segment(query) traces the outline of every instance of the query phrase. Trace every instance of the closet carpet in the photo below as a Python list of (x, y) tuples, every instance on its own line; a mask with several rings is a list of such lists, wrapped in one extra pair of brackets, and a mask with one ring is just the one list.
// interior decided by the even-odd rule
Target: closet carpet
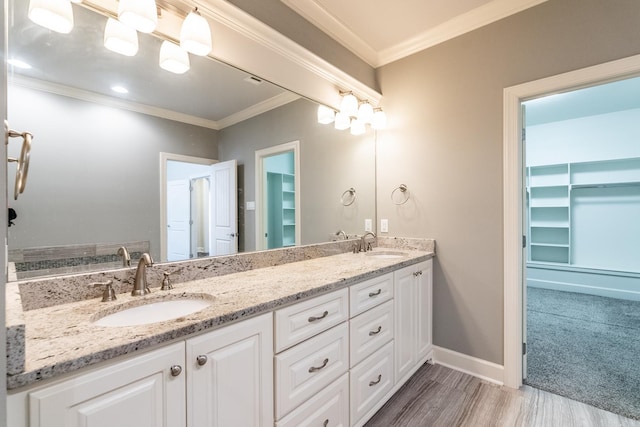
[(529, 287), (527, 291), (527, 361), (528, 365), (526, 383), (531, 386), (563, 396), (640, 421), (640, 302)]

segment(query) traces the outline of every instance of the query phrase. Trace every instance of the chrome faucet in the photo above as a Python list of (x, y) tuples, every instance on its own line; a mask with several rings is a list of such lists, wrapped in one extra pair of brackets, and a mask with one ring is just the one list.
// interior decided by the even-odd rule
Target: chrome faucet
[(135, 276), (134, 285), (131, 295), (134, 296), (139, 296), (144, 295), (150, 293), (147, 283), (146, 274), (146, 267), (153, 265), (153, 260), (151, 256), (147, 253), (143, 253), (139, 260)]
[(372, 250), (371, 243), (372, 242), (367, 243), (366, 238), (367, 236), (371, 236), (375, 239), (377, 238), (375, 234), (373, 232), (367, 231), (361, 238), (359, 251), (362, 252), (366, 252)]
[(131, 263), (131, 260), (130, 255), (126, 247), (123, 246), (118, 249), (117, 254), (117, 255), (122, 257), (123, 265), (123, 267), (130, 267)]

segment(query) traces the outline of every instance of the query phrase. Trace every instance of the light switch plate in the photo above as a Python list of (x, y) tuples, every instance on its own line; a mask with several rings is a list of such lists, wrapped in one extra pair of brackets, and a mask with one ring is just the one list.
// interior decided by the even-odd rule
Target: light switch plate
[(255, 210), (255, 201), (247, 201), (246, 204), (246, 210), (248, 211)]
[(372, 230), (372, 219), (365, 219), (365, 232), (371, 232)]
[(380, 231), (383, 233), (387, 233), (388, 231), (388, 219), (381, 219), (381, 227)]

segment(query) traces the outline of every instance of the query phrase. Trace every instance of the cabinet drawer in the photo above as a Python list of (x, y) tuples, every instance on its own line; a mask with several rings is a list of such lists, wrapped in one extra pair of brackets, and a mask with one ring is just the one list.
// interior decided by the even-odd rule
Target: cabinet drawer
[(320, 427), (324, 425), (328, 427), (349, 427), (349, 375), (345, 373), (344, 375), (303, 404), (280, 421), (276, 423), (276, 427)]
[(387, 301), (387, 302), (364, 313), (354, 318), (349, 322), (350, 328), (350, 366), (353, 367), (370, 355), (386, 343), (393, 339), (394, 335), (394, 330), (393, 301)]
[(348, 319), (348, 288), (314, 298), (277, 311), (275, 313), (275, 352), (278, 353), (300, 342), (332, 327)]
[(276, 383), (276, 420), (281, 418), (302, 403), (316, 394), (348, 370), (348, 323), (345, 322), (280, 354), (275, 357)]
[(393, 377), (393, 340), (375, 353), (360, 364), (351, 370), (350, 396), (351, 414), (351, 422), (354, 426), (364, 416), (378, 404), (381, 403), (381, 399), (392, 389), (394, 384)]
[(392, 298), (393, 296), (393, 273), (389, 273), (382, 276), (368, 280), (350, 287), (350, 316), (353, 317)]

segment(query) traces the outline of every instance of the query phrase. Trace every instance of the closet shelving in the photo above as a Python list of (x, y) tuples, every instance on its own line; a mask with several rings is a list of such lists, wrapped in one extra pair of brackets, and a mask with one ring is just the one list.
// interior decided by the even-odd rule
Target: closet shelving
[(628, 158), (622, 159), (567, 163), (549, 165), (531, 166), (526, 168), (526, 177), (528, 202), (529, 252), (529, 262), (568, 265), (572, 264), (572, 191), (580, 189), (636, 186), (640, 186), (640, 158)]
[(267, 172), (267, 183), (269, 194), (269, 215), (267, 229), (267, 240), (269, 248), (275, 248), (295, 245), (295, 229), (296, 225), (295, 220), (295, 176), (292, 174), (271, 172)]

